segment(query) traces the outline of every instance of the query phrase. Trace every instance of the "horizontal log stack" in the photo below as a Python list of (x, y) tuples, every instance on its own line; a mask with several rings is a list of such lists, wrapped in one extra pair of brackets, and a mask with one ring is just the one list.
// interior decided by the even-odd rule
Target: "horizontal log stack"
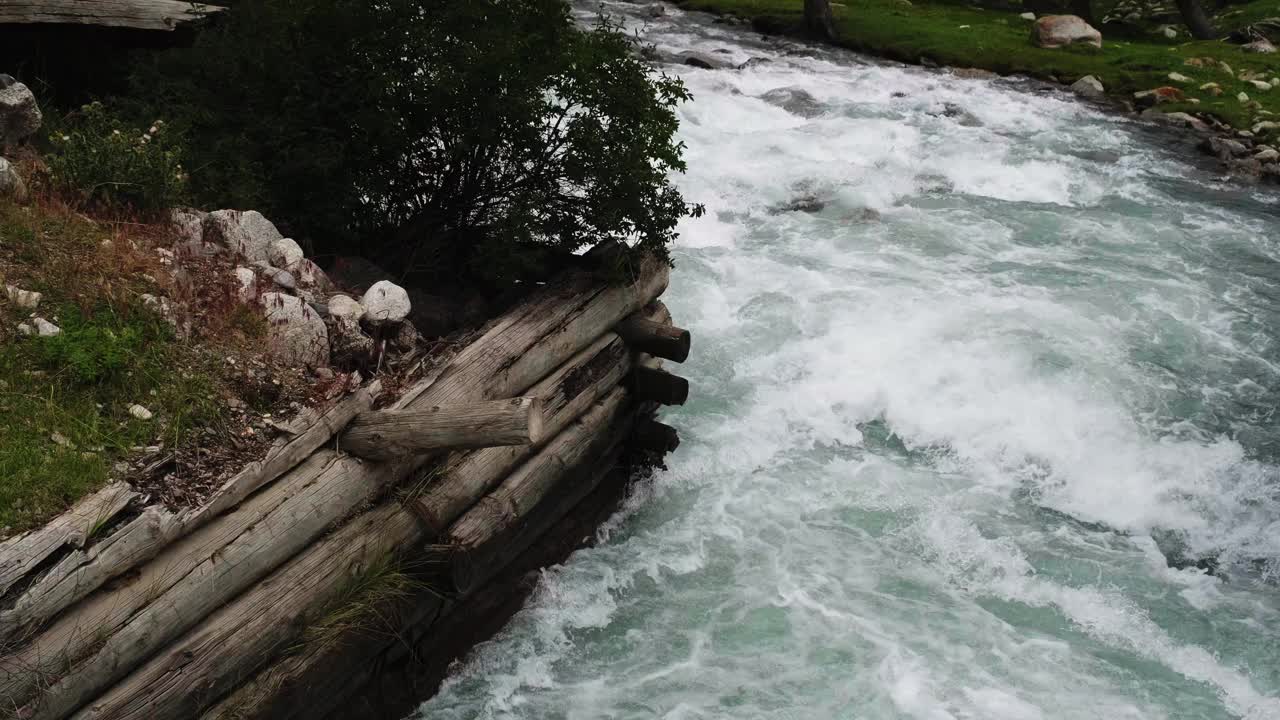
[[(376, 678), (373, 668), (402, 652), (409, 636), (427, 654), (438, 637), (442, 655), (455, 656), (466, 649), (452, 620), (512, 604), (492, 601), (492, 592), (519, 598), (518, 588), (499, 584), (505, 569), (546, 557), (557, 527), (581, 534), (569, 517), (599, 487), (633, 437), (643, 450), (661, 454), (678, 443), (674, 430), (651, 419), (654, 405), (683, 403), (688, 383), (658, 368), (663, 358), (684, 361), (691, 341), (656, 299), (666, 287), (669, 269), (655, 258), (644, 258), (627, 284), (609, 284), (583, 272), (554, 283), (486, 326), (485, 332), (435, 372), (376, 410), (382, 386), (374, 380), (330, 407), (308, 410), (291, 423), (265, 457), (232, 476), (204, 506), (180, 512), (136, 507), (137, 493), (123, 483), (106, 487), (40, 530), (0, 543), (0, 717), (63, 720), (321, 717)], [(414, 578), (416, 591), (393, 598), (392, 631), (373, 634), (328, 622), (364, 575), (389, 563)], [(316, 641), (316, 627), (327, 627), (326, 640)]]

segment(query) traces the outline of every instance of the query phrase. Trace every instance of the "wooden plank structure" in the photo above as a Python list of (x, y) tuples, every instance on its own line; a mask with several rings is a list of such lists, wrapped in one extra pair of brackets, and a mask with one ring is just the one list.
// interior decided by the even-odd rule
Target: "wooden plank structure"
[[(662, 357), (687, 358), (690, 335), (670, 325), (670, 315), (656, 299), (667, 285), (668, 266), (647, 256), (626, 285), (607, 285), (588, 273), (575, 273), (547, 287), (487, 326), (486, 331), (435, 373), (405, 390), (388, 408), (372, 409), (382, 388), (372, 382), (331, 407), (309, 411), (293, 422), (264, 458), (231, 477), (205, 505), (183, 512), (134, 507), (138, 496), (126, 485), (113, 486), (86, 500), (44, 529), (0, 543), (0, 716), (50, 720), (323, 717), (371, 678), (370, 662), (402, 651), (400, 637), (414, 635), (429, 647), (434, 633), (441, 633), (444, 653), (457, 654), (474, 631), (447, 627), (479, 612), (490, 624), (512, 604), (487, 600), (484, 592), (520, 596), (503, 571), (525, 557), (544, 559), (564, 541), (533, 547), (563, 527), (576, 544), (583, 529), (567, 516), (601, 485), (639, 425), (643, 450), (660, 453), (678, 443), (674, 430), (650, 419), (656, 403), (683, 403), (689, 383), (658, 368)], [(366, 569), (389, 558), (428, 577), (432, 588), (397, 615), (395, 631), (368, 638), (354, 627), (333, 643), (307, 644), (307, 631)]]
[(172, 31), (184, 24), (200, 20), (224, 10), (221, 6), (175, 0), (4, 0), (0, 5), (0, 25), (64, 24), (153, 31)]

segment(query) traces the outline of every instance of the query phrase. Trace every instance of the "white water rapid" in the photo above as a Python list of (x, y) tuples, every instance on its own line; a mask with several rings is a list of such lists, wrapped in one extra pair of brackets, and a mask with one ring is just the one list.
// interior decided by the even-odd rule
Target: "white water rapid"
[(415, 717), (438, 719), (1041, 719), (1280, 718), (1280, 208), (1273, 193), (1219, 183), (1173, 139), (1025, 83), (966, 79), (768, 39), (678, 11), (640, 20), (633, 4), (604, 6), (664, 51), (696, 50), (749, 66), (734, 71), (675, 67), (696, 98), (680, 109), (689, 173), (676, 179), (688, 200), (706, 203), (707, 217), (684, 223), (667, 304), (694, 336), (694, 355), (678, 372), (692, 380), (692, 401), (663, 418), (680, 429), (685, 443), (604, 529), (602, 543), (547, 571), (532, 601), (494, 640), (478, 647)]

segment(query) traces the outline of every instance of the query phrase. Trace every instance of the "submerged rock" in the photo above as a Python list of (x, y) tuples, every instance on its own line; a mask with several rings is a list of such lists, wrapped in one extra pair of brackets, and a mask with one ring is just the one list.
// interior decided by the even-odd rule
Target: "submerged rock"
[(770, 104), (781, 108), (793, 114), (806, 118), (812, 118), (821, 115), (825, 112), (820, 102), (812, 95), (804, 89), (796, 87), (784, 87), (771, 90), (760, 96), (761, 99)]
[(1044, 48), (1058, 48), (1076, 44), (1087, 44), (1098, 48), (1102, 48), (1102, 34), (1077, 15), (1053, 15), (1039, 18), (1033, 26), (1031, 36), (1033, 42), (1036, 46)]
[(704, 53), (690, 51), (675, 56), (675, 61), (680, 64), (706, 69), (728, 69), (734, 67), (731, 63)]

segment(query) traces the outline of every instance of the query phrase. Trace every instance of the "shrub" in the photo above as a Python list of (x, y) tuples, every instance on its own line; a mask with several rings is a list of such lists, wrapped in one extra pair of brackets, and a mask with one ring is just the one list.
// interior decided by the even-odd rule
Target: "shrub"
[(99, 102), (84, 106), (54, 127), (49, 139), (52, 151), (47, 158), (52, 180), (61, 189), (77, 195), (83, 202), (112, 209), (130, 208), (143, 211), (161, 210), (177, 204), (182, 199), (186, 178), (182, 166), (182, 145), (180, 137), (159, 120), (145, 129), (129, 127)]
[(123, 318), (106, 308), (90, 317), (72, 306), (66, 306), (59, 315), (62, 323), (62, 333), (56, 336), (37, 339), (39, 363), (50, 371), (66, 374), (71, 381), (83, 385), (90, 385), (120, 379), (121, 375), (140, 363), (155, 342), (169, 339), (162, 322), (138, 309), (129, 318)]
[(352, 253), (351, 238), (365, 239), (364, 252), (397, 267), (432, 266), (451, 276), (468, 267), (479, 275), (506, 275), (532, 247), (565, 253), (604, 238), (619, 238), (664, 254), (680, 218), (693, 212), (667, 178), (683, 168), (674, 107), (689, 96), (677, 80), (650, 72), (620, 30), (603, 23), (594, 30), (579, 30), (562, 0), (383, 0), (249, 0), (237, 4), (218, 28), (201, 34), (193, 48), (166, 52), (136, 72), (137, 93), (176, 111), (200, 145), (192, 147), (193, 187), (206, 204), (257, 208), (293, 223), (292, 233), (315, 240), (319, 249)]

